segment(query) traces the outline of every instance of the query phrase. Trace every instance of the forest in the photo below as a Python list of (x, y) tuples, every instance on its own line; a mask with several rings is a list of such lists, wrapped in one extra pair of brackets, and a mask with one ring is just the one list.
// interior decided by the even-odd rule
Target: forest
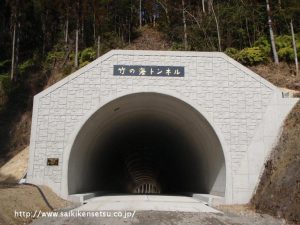
[[(0, 169), (10, 161), (19, 170), (20, 165), (13, 157), (19, 155), (25, 163), (24, 172), (27, 167), (26, 153), (30, 140), (33, 99), (36, 94), (113, 49), (163, 50), (178, 51), (211, 51), (224, 52), (282, 90), (280, 97), (292, 96), (300, 98), (300, 72), (298, 64), (300, 57), (300, 0), (0, 0)], [(249, 207), (254, 207), (259, 212), (271, 214), (282, 219), (300, 224), (299, 202), (300, 196), (300, 150), (300, 105), (299, 101), (282, 126), (282, 133), (274, 150), (274, 155), (264, 163), (265, 168), (261, 181)], [(4, 182), (0, 188), (0, 201), (4, 207), (0, 207), (0, 224), (14, 224), (2, 221), (1, 219), (10, 217), (16, 220), (21, 218), (13, 217), (16, 206), (29, 212), (38, 209), (37, 204), (34, 191), (23, 192), (22, 185), (5, 186)], [(248, 209), (237, 214), (242, 218), (253, 217), (257, 224), (273, 224), (257, 222), (265, 214), (249, 214)], [(180, 214), (176, 215), (175, 220), (168, 215), (160, 218), (171, 218), (172, 223), (178, 218), (185, 223)], [(284, 107), (278, 99), (278, 107)], [(148, 214), (144, 221), (150, 221)], [(270, 116), (270, 121), (278, 117)], [(232, 218), (237, 217), (229, 211)], [(268, 107), (266, 113), (273, 109)], [(212, 220), (209, 224), (219, 222)], [(43, 207), (46, 203), (41, 199)]]
[[(279, 60), (293, 61), (294, 55), (292, 46), (290, 22), (293, 21), (295, 33), (299, 32), (300, 20), (300, 2), (296, 0), (230, 0), (226, 1), (218, 0), (143, 0), (18, 0), (1, 0), (0, 19), (0, 71), (2, 79), (8, 75), (14, 80), (19, 80), (29, 67), (38, 67), (42, 60), (46, 60), (57, 56), (48, 54), (52, 51), (64, 50), (68, 57), (74, 57), (74, 67), (83, 66), (88, 59), (80, 59), (80, 52), (87, 48), (91, 48), (86, 57), (94, 58), (113, 48), (120, 48), (133, 40), (138, 34), (139, 28), (146, 25), (154, 27), (166, 35), (171, 42), (173, 50), (212, 51), (225, 51), (232, 56), (247, 64), (259, 63), (267, 60), (271, 53), (270, 28), (274, 32)], [(299, 48), (299, 35), (297, 35), (297, 43)], [(56, 51), (58, 55), (64, 53)]]
[[(4, 147), (5, 137), (10, 137), (5, 130), (10, 129), (14, 119), (25, 111), (31, 111), (32, 101), (32, 96), (42, 90), (54, 74), (61, 74), (56, 81), (94, 60), (101, 55), (112, 49), (121, 49), (133, 42), (136, 38), (140, 36), (144, 28), (156, 29), (170, 44), (170, 50), (207, 51), (222, 51), (247, 66), (283, 62), (293, 65), (300, 54), (300, 0), (294, 0), (165, 0), (0, 0), (0, 125), (1, 129), (0, 134), (3, 138), (0, 144), (3, 152), (7, 152), (11, 147)], [(297, 68), (292, 74), (297, 74)]]

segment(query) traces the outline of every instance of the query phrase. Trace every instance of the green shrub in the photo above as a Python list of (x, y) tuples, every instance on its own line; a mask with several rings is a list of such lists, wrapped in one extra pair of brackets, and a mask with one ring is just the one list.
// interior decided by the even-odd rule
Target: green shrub
[(62, 60), (64, 58), (65, 52), (63, 51), (52, 51), (48, 52), (48, 53), (46, 57), (46, 63), (51, 64), (59, 60)]
[(65, 76), (71, 74), (73, 66), (72, 68), (72, 65), (65, 65), (63, 68), (63, 75)]
[(254, 47), (258, 47), (259, 48), (267, 55), (269, 55), (271, 52), (271, 47), (269, 39), (265, 37), (261, 37), (254, 43)]
[(251, 66), (254, 65), (265, 62), (269, 56), (258, 47), (254, 47), (252, 48), (246, 48), (240, 51), (237, 55), (237, 60), (243, 64)]
[(72, 51), (69, 55), (69, 61), (70, 61), (74, 62), (75, 58), (75, 53), (73, 52)]
[(63, 60), (65, 55), (65, 52), (60, 50), (53, 50), (49, 52), (48, 52), (46, 57), (42, 65), (43, 69), (44, 72), (48, 72), (52, 70), (55, 65), (57, 61)]
[(9, 74), (7, 73), (3, 74), (0, 74), (0, 84), (2, 84), (2, 81), (5, 79), (9, 78)]
[(294, 60), (295, 58), (295, 56), (294, 51), (292, 47), (285, 47), (280, 49), (279, 48), (278, 55), (279, 59), (282, 60), (287, 61), (285, 62), (290, 62)]
[(96, 57), (96, 53), (94, 49), (90, 47), (85, 49), (81, 52), (80, 51), (79, 58), (79, 63), (80, 67), (82, 67), (86, 65), (90, 62), (94, 60)]
[(1, 61), (0, 64), (0, 73), (4, 73), (10, 70), (11, 62), (11, 60), (3, 60), (5, 61)]
[(177, 42), (173, 42), (171, 48), (173, 50), (185, 50), (184, 44), (182, 43)]
[(3, 89), (1, 82), (0, 83), (0, 111), (1, 111), (7, 101), (7, 97)]
[(111, 49), (120, 48), (124, 47), (125, 43), (124, 42), (119, 36), (116, 32), (105, 32), (102, 37), (103, 42), (102, 43), (102, 44), (104, 48), (109, 50)]
[(91, 62), (87, 61), (83, 61), (85, 62), (81, 62), (79, 65), (80, 68), (85, 66), (89, 64)]
[(275, 42), (277, 51), (281, 49), (281, 48), (292, 47), (292, 37), (288, 35), (281, 35), (283, 36), (278, 36), (275, 38)]
[(226, 54), (234, 59), (237, 59), (237, 55), (239, 52), (237, 49), (233, 48), (228, 48), (225, 50), (225, 54)]
[(23, 63), (18, 66), (18, 70), (20, 75), (22, 76), (23, 75), (29, 71), (35, 66), (35, 61), (34, 63), (33, 59), (30, 59), (23, 62)]
[(8, 96), (12, 93), (16, 85), (13, 84), (13, 81), (11, 81), (9, 74), (2, 74), (0, 75), (0, 79), (1, 93), (2, 91), (3, 95)]
[[(295, 56), (294, 55), (292, 43), (292, 37), (289, 35), (283, 35), (275, 37), (275, 43), (278, 56), (281, 61), (291, 62), (294, 58)], [(271, 51), (271, 47), (269, 39), (265, 37), (260, 37), (254, 44), (255, 47), (258, 47), (264, 52), (268, 55), (270, 55)], [(299, 47), (300, 49), (300, 39), (298, 38), (299, 34), (296, 34), (296, 40), (297, 52), (298, 58), (300, 53)]]
[[(287, 62), (291, 62), (294, 61), (295, 57), (295, 56), (292, 43), (292, 37), (288, 35), (284, 35), (276, 37), (276, 47), (278, 52), (278, 56), (280, 60), (283, 60)], [(296, 41), (297, 55), (299, 59), (300, 57), (300, 40), (298, 37), (298, 33), (296, 36)]]

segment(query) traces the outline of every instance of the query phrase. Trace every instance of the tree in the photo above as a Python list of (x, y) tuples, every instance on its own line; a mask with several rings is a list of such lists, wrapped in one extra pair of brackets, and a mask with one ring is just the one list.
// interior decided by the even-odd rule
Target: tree
[(210, 7), (214, 17), (216, 25), (217, 30), (218, 42), (218, 48), (220, 52), (222, 51), (221, 44), (221, 39), (220, 34), (219, 23), (213, 7), (212, 2), (212, 1), (213, 0), (209, 1), (209, 5), (210, 3), (211, 5)]
[(182, 0), (182, 16), (183, 26), (184, 42), (184, 47), (186, 51), (188, 49), (187, 34), (187, 27), (186, 22), (185, 9), (186, 11), (185, 6), (185, 2), (186, 1)]
[(167, 23), (168, 24), (170, 24), (170, 20), (168, 6), (168, 0), (157, 0), (157, 3), (162, 7), (165, 12)]
[[(149, 0), (145, 1), (139, 0), (28, 0), (0, 0), (1, 5), (0, 12), (0, 64), (7, 60), (5, 70), (1, 68), (1, 74), (9, 74), (12, 79), (19, 78), (18, 69), (23, 62), (38, 55), (39, 61), (46, 57), (49, 51), (56, 51), (65, 45), (67, 53), (64, 58), (68, 60), (68, 53), (74, 52), (75, 57), (73, 65), (78, 68), (79, 51), (83, 48), (94, 46), (98, 57), (102, 51), (108, 51), (109, 49), (121, 47), (137, 36), (135, 32), (139, 27), (145, 24), (158, 24), (157, 29), (164, 33), (175, 48), (183, 46), (187, 49), (199, 51), (223, 50), (229, 48), (243, 49), (250, 46), (254, 46), (259, 37), (268, 36), (272, 44), (271, 49), (275, 62), (277, 62), (275, 40), (274, 34), (290, 34), (290, 24), (285, 22), (293, 19), (293, 26), (295, 30), (295, 35), (297, 39), (300, 25), (300, 0), (289, 0), (285, 1), (279, 0), (266, 0), (264, 4), (256, 0), (230, 0), (226, 1), (216, 0)], [(266, 21), (266, 16), (268, 20), (268, 27)]]
[(15, 75), (18, 62), (18, 49), (19, 39), (18, 30), (20, 27), (20, 23), (18, 19), (19, 15), (19, 0), (15, 0), (10, 2), (11, 6), (11, 14), (12, 32), (12, 45), (11, 64), (11, 77), (10, 75), (11, 80), (14, 80), (15, 79)]
[(279, 64), (279, 61), (277, 52), (276, 48), (274, 35), (272, 26), (271, 11), (269, 3), (269, 0), (266, 0), (266, 4), (268, 17), (268, 22), (270, 37), (271, 44), (272, 48), (273, 56), (275, 64)]
[(213, 9), (212, 10), (213, 6), (213, 0), (207, 0), (208, 2), (208, 13), (211, 13)]
[(93, 37), (95, 46), (97, 46), (97, 57), (101, 56), (100, 55), (101, 47), (101, 39), (99, 29), (100, 31), (101, 21), (103, 21), (106, 14), (107, 14), (103, 9), (103, 4), (101, 1), (97, 0), (92, 0), (91, 5), (91, 7), (93, 11)]
[(65, 5), (65, 33), (64, 31), (65, 35), (65, 43), (67, 46), (68, 42), (69, 26), (69, 16), (70, 12), (68, 11), (70, 11), (69, 4), (69, 0), (66, 0), (64, 1)]
[(291, 21), (290, 23), (292, 36), (293, 44), (294, 56), (295, 60), (296, 74), (298, 77), (299, 71), (298, 60), (297, 51), (295, 37), (294, 33), (293, 22)]
[(141, 30), (142, 24), (142, 0), (139, 0), (139, 27)]
[(80, 9), (81, 3), (80, 5), (81, 1), (80, 0), (76, 0), (76, 21), (75, 38), (75, 54), (74, 61), (75, 59), (74, 66), (76, 68), (78, 68), (78, 49), (79, 35), (80, 23), (79, 25), (80, 21)]

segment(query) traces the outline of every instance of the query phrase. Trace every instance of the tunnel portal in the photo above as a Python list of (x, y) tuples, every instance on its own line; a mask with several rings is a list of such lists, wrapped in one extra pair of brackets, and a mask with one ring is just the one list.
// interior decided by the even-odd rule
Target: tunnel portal
[(96, 192), (112, 194), (179, 194), (204, 193), (224, 196), (226, 183), (225, 161), (221, 144), (214, 130), (205, 118), (196, 110), (186, 103), (171, 96), (155, 93), (138, 93), (124, 96), (110, 102), (102, 107), (92, 115), (82, 127), (75, 140), (70, 154), (68, 172), (68, 194), (74, 194), (90, 192)]
[(223, 53), (215, 52), (112, 50), (38, 94), (34, 97), (27, 182), (39, 185), (47, 185), (62, 198), (72, 201), (81, 201), (94, 193), (123, 194), (155, 194), (166, 195), (202, 193), (193, 197), (214, 198), (215, 204), (245, 204), (250, 201), (260, 179), (265, 163), (278, 139), (285, 118), (299, 99), (290, 98), (277, 87)]

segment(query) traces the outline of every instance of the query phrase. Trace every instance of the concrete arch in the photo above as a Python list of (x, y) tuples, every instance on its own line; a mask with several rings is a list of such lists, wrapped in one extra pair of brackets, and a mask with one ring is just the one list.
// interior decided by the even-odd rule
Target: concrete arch
[[(225, 197), (226, 204), (232, 202), (232, 190), (231, 167), (231, 160), (230, 153), (219, 129), (213, 122), (209, 114), (203, 110), (200, 106), (191, 100), (171, 91), (152, 90), (148, 92), (124, 92), (120, 93), (116, 96), (107, 99), (83, 118), (74, 131), (69, 140), (69, 144), (64, 152), (63, 176), (61, 192), (66, 199), (71, 194), (77, 193), (81, 191), (87, 191), (87, 189), (78, 190), (69, 188), (70, 185), (74, 186), (74, 181), (70, 180), (70, 173), (74, 173), (70, 167), (72, 163), (72, 155), (78, 143), (80, 137), (87, 136), (83, 128), (90, 127), (91, 131), (97, 129), (97, 123), (94, 123), (93, 118), (95, 118), (99, 112), (107, 107), (111, 109), (116, 106), (116, 101), (118, 104), (126, 99), (134, 98), (139, 96), (153, 103), (156, 107), (155, 103), (157, 99), (161, 98), (167, 101), (174, 101), (170, 105), (174, 104), (181, 108), (180, 110), (187, 110), (192, 113), (188, 115), (193, 117), (197, 115), (200, 122), (200, 119), (207, 127), (210, 131), (210, 137), (213, 137), (215, 142), (219, 144), (221, 151), (219, 156), (222, 155), (224, 159), (224, 168), (226, 172), (221, 175), (221, 177), (215, 176), (214, 179), (219, 179), (219, 183), (224, 186), (224, 192), (220, 191), (220, 187), (215, 186), (215, 193)], [(94, 140), (90, 139), (91, 143), (96, 143), (99, 136), (94, 136)], [(212, 190), (205, 190), (203, 191), (208, 193)], [(159, 103), (161, 107), (164, 101)], [(145, 119), (145, 114), (141, 119), (141, 120)], [(141, 112), (136, 112), (135, 116)], [(118, 107), (114, 110), (119, 111)], [(166, 122), (166, 118), (162, 120)], [(126, 104), (129, 102), (125, 100)], [(204, 141), (205, 137), (201, 139)], [(141, 99), (137, 101), (141, 102)], [(167, 121), (168, 124), (171, 121)], [(158, 122), (159, 120), (154, 121)]]

